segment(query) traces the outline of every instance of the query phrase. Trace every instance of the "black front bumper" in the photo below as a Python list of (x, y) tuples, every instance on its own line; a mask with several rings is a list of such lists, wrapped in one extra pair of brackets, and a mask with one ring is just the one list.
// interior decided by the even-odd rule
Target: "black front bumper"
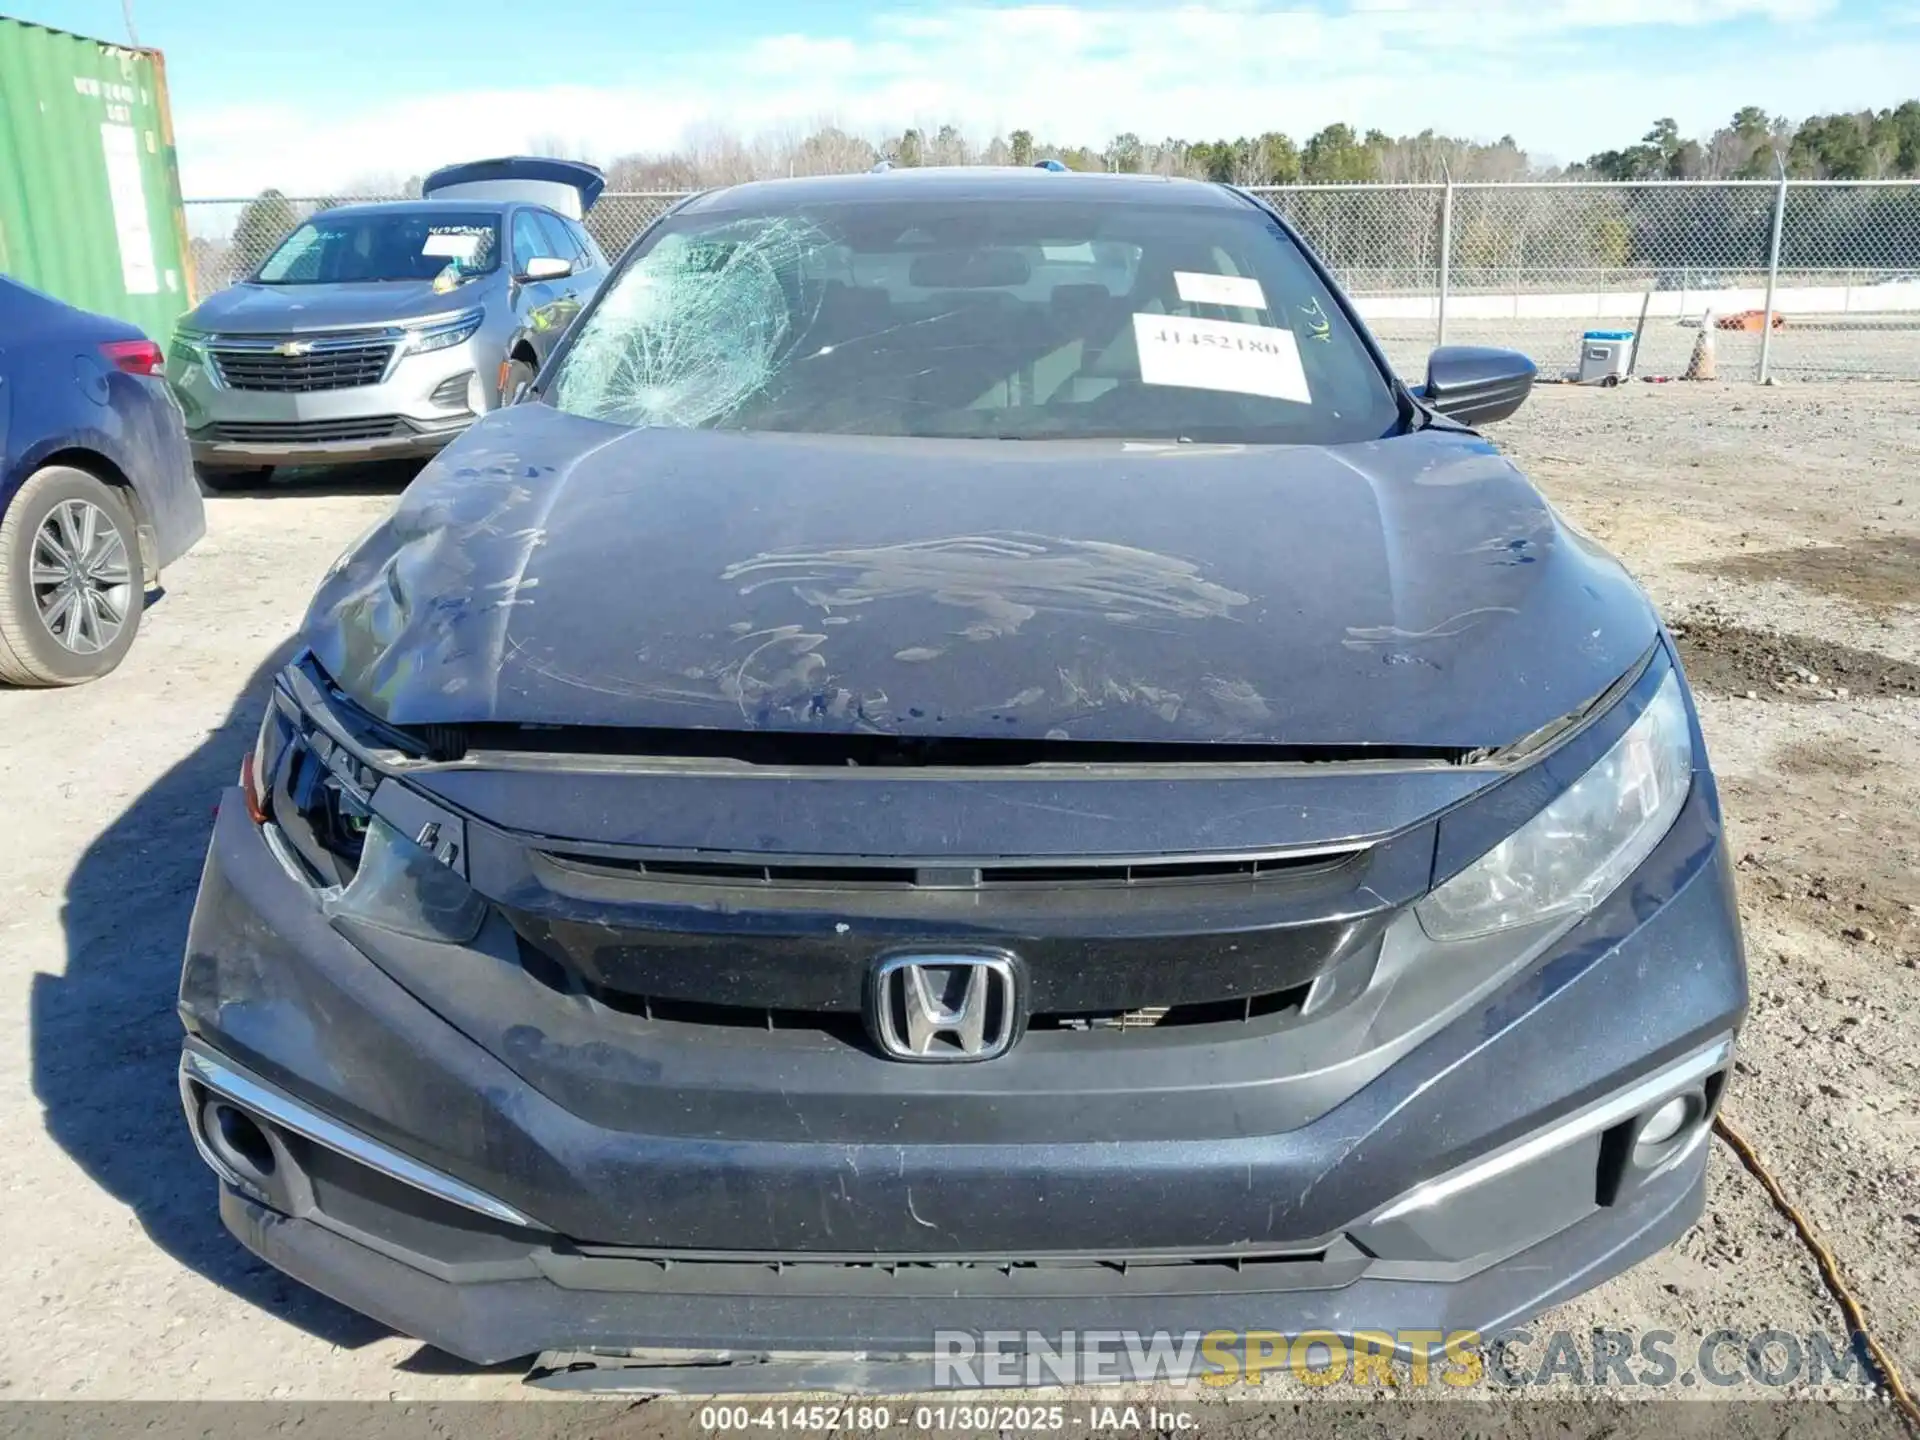
[[(691, 1290), (579, 1290), (544, 1279), (446, 1279), (310, 1220), (290, 1218), (223, 1187), (222, 1220), (249, 1250), (288, 1274), (403, 1333), (480, 1364), (545, 1352), (722, 1351), (742, 1360), (778, 1352), (901, 1357), (883, 1368), (892, 1390), (933, 1389), (942, 1379), (932, 1360), (937, 1331), (995, 1334), (1082, 1332), (1088, 1328), (1145, 1334), (1270, 1331), (1291, 1336), (1318, 1329), (1349, 1337), (1367, 1331), (1399, 1338), (1423, 1330), (1447, 1337), (1466, 1331), (1486, 1336), (1595, 1286), (1675, 1242), (1702, 1213), (1706, 1152), (1702, 1147), (1683, 1165), (1656, 1178), (1627, 1204), (1604, 1208), (1502, 1263), (1460, 1280), (1363, 1278), (1336, 1289), (1116, 1297), (837, 1297), (798, 1293), (709, 1294)], [(711, 1371), (691, 1373), (684, 1388), (725, 1393), (752, 1372), (738, 1369), (720, 1380)]]
[(407, 423), (393, 433), (362, 438), (328, 439), (300, 437), (300, 426), (290, 424), (287, 437), (267, 435), (268, 426), (255, 427), (260, 433), (234, 439), (222, 433), (218, 425), (188, 434), (194, 464), (206, 469), (246, 469), (261, 467), (345, 465), (434, 456), (464, 433), (477, 416), (450, 424), (423, 426)]
[[(1125, 1083), (1166, 1093), (1157, 1115), (1149, 1094), (1136, 1138), (1035, 1138), (1049, 1095), (1009, 1100), (1005, 1124), (946, 1134), (932, 1094), (899, 1107), (926, 1127), (851, 1140), (807, 1123), (813, 1104), (777, 1067), (729, 1077), (795, 1123), (780, 1133), (710, 1132), (685, 1110), (691, 1065), (666, 1052), (571, 1044), (559, 1026), (508, 1025), (501, 1056), (424, 1003), (335, 929), (269, 850), (234, 790), (223, 805), (192, 926), (180, 998), (191, 1049), (250, 1073), (289, 1102), (519, 1213), (516, 1225), (395, 1182), (295, 1129), (266, 1125), (280, 1162), (274, 1180), (222, 1198), (227, 1225), (264, 1259), (346, 1303), (469, 1361), (489, 1362), (541, 1350), (688, 1348), (925, 1353), (936, 1329), (1192, 1328), (1491, 1330), (1594, 1285), (1676, 1238), (1700, 1210), (1703, 1143), (1649, 1175), (1620, 1163), (1623, 1120), (1581, 1127), (1590, 1116), (1706, 1052), (1723, 1058), (1686, 1072), (1714, 1104), (1746, 1001), (1744, 964), (1711, 785), (1703, 785), (1635, 878), (1493, 992), (1306, 1123), (1279, 1119), (1256, 1082), (1185, 1094), (1196, 1057), (1169, 1050)], [(676, 1107), (587, 1118), (523, 1076), (561, 1071), (605, 1074), (607, 1090)], [(873, 1060), (877, 1088), (918, 1069)], [(480, 958), (443, 946), (440, 964), (480, 970)]]

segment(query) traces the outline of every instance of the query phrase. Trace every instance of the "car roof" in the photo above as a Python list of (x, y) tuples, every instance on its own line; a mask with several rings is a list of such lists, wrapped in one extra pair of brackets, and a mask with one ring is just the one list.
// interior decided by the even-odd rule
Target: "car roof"
[(1225, 187), (1207, 182), (1131, 173), (1059, 172), (1033, 167), (995, 166), (903, 167), (877, 172), (748, 182), (702, 195), (684, 206), (686, 212), (795, 207), (816, 203), (919, 198), (961, 199), (987, 201), (1057, 194), (1061, 199), (1141, 206), (1146, 205), (1235, 207), (1246, 203)]

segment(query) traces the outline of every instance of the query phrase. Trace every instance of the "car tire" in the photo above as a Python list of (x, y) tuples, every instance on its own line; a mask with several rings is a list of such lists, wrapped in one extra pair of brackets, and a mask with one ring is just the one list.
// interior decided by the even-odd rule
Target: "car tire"
[(204, 491), (213, 494), (225, 494), (238, 493), (264, 486), (274, 472), (272, 466), (241, 468), (217, 468), (197, 467), (197, 473)]
[(144, 609), (144, 577), (137, 525), (124, 493), (84, 470), (56, 464), (39, 470), (25, 482), (0, 520), (0, 682), (17, 686), (58, 687), (94, 680), (116, 668), (133, 644)]
[(537, 374), (536, 367), (524, 359), (517, 356), (509, 360), (504, 372), (505, 377), (500, 402), (502, 406), (508, 405), (523, 386), (531, 383)]

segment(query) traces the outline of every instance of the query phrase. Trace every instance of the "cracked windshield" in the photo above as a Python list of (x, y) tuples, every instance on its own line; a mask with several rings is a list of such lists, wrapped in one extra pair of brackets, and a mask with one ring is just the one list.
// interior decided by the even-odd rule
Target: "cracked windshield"
[(562, 359), (545, 398), (567, 412), (635, 426), (1026, 440), (1087, 438), (1324, 444), (1380, 438), (1402, 423), (1398, 405), (1359, 338), (1292, 240), (1265, 215), (1218, 206), (1127, 208), (1034, 200), (983, 208), (964, 202), (928, 200), (827, 204), (779, 214), (695, 210), (665, 222), (617, 277)]

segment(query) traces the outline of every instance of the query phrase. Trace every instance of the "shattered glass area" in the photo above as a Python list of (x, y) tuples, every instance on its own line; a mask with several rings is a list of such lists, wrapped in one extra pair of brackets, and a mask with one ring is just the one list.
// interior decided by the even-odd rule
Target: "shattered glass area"
[(808, 258), (823, 242), (812, 226), (800, 220), (772, 219), (701, 236), (669, 234), (626, 273), (592, 315), (571, 350), (555, 396), (562, 409), (588, 417), (636, 426), (699, 427), (722, 419), (766, 386), (784, 362), (795, 336), (803, 330), (801, 273)]
[(1142, 206), (1103, 202), (1074, 185), (1038, 191), (1014, 205), (880, 184), (793, 193), (748, 211), (743, 200), (700, 201), (665, 219), (589, 307), (538, 398), (567, 413), (641, 429), (707, 429), (953, 440), (1160, 440), (1185, 444), (1331, 444), (1379, 439), (1404, 423), (1399, 400), (1341, 311), (1320, 303), (1320, 280), (1290, 238), (1244, 205)]

